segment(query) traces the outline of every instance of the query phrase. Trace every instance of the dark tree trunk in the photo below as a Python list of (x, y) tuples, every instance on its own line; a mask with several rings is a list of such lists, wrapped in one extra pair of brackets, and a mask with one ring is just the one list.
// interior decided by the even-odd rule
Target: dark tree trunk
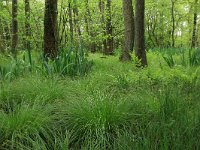
[(68, 13), (69, 19), (70, 33), (70, 38), (72, 44), (73, 42), (73, 33), (74, 35), (73, 31), (74, 33), (73, 24), (72, 11), (72, 9), (71, 2), (68, 2), (68, 10), (69, 8)]
[(91, 16), (89, 7), (89, 3), (88, 0), (85, 0), (85, 7), (86, 11), (85, 15), (84, 19), (85, 17), (86, 31), (88, 34), (89, 35), (90, 35), (89, 26), (89, 22), (91, 22)]
[(107, 36), (106, 43), (106, 48), (104, 52), (105, 55), (112, 55), (114, 54), (113, 45), (113, 40), (114, 42), (113, 37), (113, 30), (112, 23), (111, 8), (111, 0), (107, 0), (107, 4), (106, 9), (107, 10), (106, 13), (106, 31), (107, 35), (105, 36)]
[(26, 47), (29, 51), (31, 49), (30, 38), (31, 38), (31, 34), (30, 19), (30, 5), (29, 0), (25, 0), (25, 27), (26, 39), (25, 43), (26, 41)]
[(139, 65), (144, 67), (147, 66), (147, 61), (145, 47), (145, 43), (144, 30), (145, 32), (144, 25), (144, 20), (145, 4), (145, 0), (136, 0), (136, 8), (135, 25), (135, 42), (136, 56), (141, 63), (141, 65)]
[(197, 24), (197, 12), (198, 4), (198, 0), (195, 0), (194, 7), (194, 16), (193, 29), (192, 39), (192, 43), (191, 47), (194, 48), (195, 48), (196, 44), (196, 39), (198, 38), (196, 38)]
[(128, 53), (133, 51), (134, 43), (134, 16), (133, 9), (132, 0), (123, 0), (123, 9), (124, 23), (125, 27), (124, 38), (125, 36), (124, 41), (124, 46), (122, 52), (122, 54), (120, 58), (121, 61), (130, 61), (131, 59), (131, 55)]
[(57, 20), (57, 0), (45, 0), (45, 10), (44, 27), (44, 56), (53, 59), (57, 56), (58, 52), (58, 34), (57, 27), (58, 29)]
[(17, 57), (17, 51), (18, 35), (18, 27), (17, 14), (18, 4), (18, 0), (12, 0), (12, 48), (11, 46), (12, 52), (15, 58)]
[(172, 47), (176, 46), (175, 45), (175, 39), (174, 35), (175, 31), (175, 20), (174, 9), (175, 1), (173, 0), (171, 0), (172, 8), (171, 6), (171, 10), (172, 24), (172, 34), (171, 32), (172, 40)]

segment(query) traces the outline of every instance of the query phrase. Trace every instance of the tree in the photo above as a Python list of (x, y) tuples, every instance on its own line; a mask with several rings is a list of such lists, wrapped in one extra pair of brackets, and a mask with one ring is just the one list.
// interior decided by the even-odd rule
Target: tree
[(171, 8), (171, 12), (172, 24), (172, 30), (171, 34), (172, 38), (172, 47), (176, 46), (175, 45), (175, 34), (174, 36), (175, 30), (175, 17), (174, 10), (175, 4), (175, 0), (171, 0), (171, 6), (172, 4)]
[(44, 26), (44, 57), (47, 57), (53, 59), (57, 56), (58, 52), (58, 36), (57, 27), (58, 29), (57, 20), (57, 0), (45, 0), (45, 9)]
[(94, 39), (93, 41), (94, 35), (93, 30), (91, 30), (91, 26), (90, 25), (92, 22), (92, 18), (91, 13), (89, 7), (89, 0), (86, 0), (84, 1), (85, 5), (85, 15), (84, 17), (86, 29), (87, 34), (91, 43), (89, 43), (89, 48), (92, 53), (96, 52), (96, 44)]
[(26, 44), (25, 46), (29, 51), (31, 47), (30, 44), (31, 33), (30, 20), (30, 4), (29, 0), (24, 0), (25, 6), (25, 28), (26, 40)]
[(81, 34), (81, 30), (79, 25), (79, 21), (78, 16), (79, 18), (79, 12), (78, 7), (76, 1), (77, 0), (74, 0), (73, 8), (74, 18), (74, 22), (75, 30), (78, 36), (76, 37), (80, 38)]
[(135, 23), (135, 42), (136, 56), (141, 62), (141, 66), (145, 67), (146, 65), (147, 67), (147, 61), (145, 47), (145, 39), (144, 35), (145, 31), (144, 26), (144, 20), (145, 4), (145, 0), (136, 0), (136, 6)]
[(107, 55), (113, 55), (114, 52), (113, 47), (113, 29), (112, 22), (111, 7), (111, 0), (107, 0), (106, 11), (106, 38), (107, 36), (106, 41), (106, 49), (104, 50), (104, 54)]
[[(103, 34), (105, 38), (105, 36), (106, 36), (106, 32), (104, 28), (105, 28), (105, 14), (104, 16), (105, 12), (105, 4), (104, 0), (99, 0), (99, 8), (101, 16), (101, 25), (103, 28)], [(107, 39), (103, 38), (103, 52), (106, 52), (107, 46), (107, 44), (106, 40)]]
[(18, 25), (17, 14), (18, 4), (18, 0), (12, 0), (12, 48), (11, 46), (12, 52), (15, 58), (17, 57), (17, 52), (16, 47), (17, 49), (18, 35)]
[(72, 32), (74, 32), (73, 25), (72, 10), (72, 5), (71, 7), (72, 3), (71, 0), (68, 2), (68, 13), (69, 19), (70, 33), (70, 39), (72, 44), (73, 42), (73, 37), (74, 33)]
[(123, 8), (124, 24), (125, 27), (124, 38), (125, 36), (124, 41), (124, 46), (122, 50), (122, 55), (120, 56), (120, 60), (123, 61), (130, 61), (131, 59), (131, 55), (128, 53), (131, 51), (133, 51), (134, 43), (134, 15), (133, 11), (132, 0), (123, 0)]
[(196, 45), (196, 38), (197, 40), (196, 36), (197, 24), (197, 12), (198, 4), (198, 0), (193, 0), (195, 1), (194, 4), (194, 14), (193, 27), (192, 39), (192, 43), (191, 47), (194, 48)]

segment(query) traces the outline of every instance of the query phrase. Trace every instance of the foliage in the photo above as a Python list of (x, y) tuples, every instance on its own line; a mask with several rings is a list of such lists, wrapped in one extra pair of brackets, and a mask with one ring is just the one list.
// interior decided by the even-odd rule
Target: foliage
[[(22, 56), (17, 59), (15, 59), (11, 56), (9, 56), (9, 59), (7, 59), (6, 63), (2, 63), (2, 67), (0, 64), (0, 80), (11, 80), (29, 73), (36, 73), (40, 72), (46, 75), (51, 75), (56, 74), (60, 76), (69, 76), (73, 77), (78, 76), (82, 76), (82, 77), (86, 75), (91, 71), (93, 64), (93, 62), (89, 60), (88, 59), (85, 52), (82, 47), (78, 49), (70, 47), (72, 48), (67, 51), (63, 50), (59, 56), (54, 60), (43, 60), (43, 64), (41, 63), (41, 59), (39, 64), (34, 62), (38, 61), (37, 60), (37, 59), (38, 58), (30, 56), (32, 60), (30, 64), (30, 58), (26, 59), (26, 53), (23, 53)], [(9, 63), (8, 60), (10, 61)]]
[(175, 63), (172, 55), (168, 55), (170, 56), (163, 56), (164, 59), (167, 63), (170, 68), (174, 67)]
[(61, 76), (65, 76), (68, 75), (73, 77), (76, 76), (84, 76), (90, 71), (93, 64), (91, 60), (90, 62), (86, 57), (86, 55), (83, 49), (83, 48), (70, 47), (71, 48), (67, 51), (61, 51), (60, 55), (54, 60), (53, 61), (49, 60), (48, 61), (44, 61), (44, 66), (48, 74), (56, 73)]
[(3, 66), (0, 66), (0, 80), (7, 79), (9, 79), (10, 80), (23, 75), (23, 74), (31, 68), (30, 65), (26, 63), (23, 59), (17, 59), (17, 60), (15, 59), (10, 56), (10, 62), (7, 64)]
[[(1, 0), (0, 5), (0, 149), (19, 150), (27, 149), (32, 150), (64, 150), (68, 149), (73, 150), (79, 149), (92, 150), (115, 150), (130, 149), (143, 150), (168, 149), (183, 150), (200, 149), (200, 104), (199, 100), (200, 78), (200, 68), (199, 29), (196, 30), (195, 48), (190, 48), (193, 29), (195, 7), (199, 8), (199, 2), (195, 4), (194, 0), (167, 1), (163, 0), (145, 0), (145, 41), (148, 59), (148, 67), (136, 68), (141, 62), (134, 57), (132, 62), (120, 63), (117, 56), (124, 46), (124, 23), (121, 0), (112, 0), (111, 5), (111, 22), (106, 22), (108, 18), (107, 1), (94, 0), (88, 1), (66, 0), (58, 1), (58, 44), (60, 52), (57, 58), (53, 60), (40, 57), (43, 46), (44, 16), (45, 4), (43, 0), (30, 1), (30, 19), (25, 16), (25, 5), (23, 0), (18, 0), (18, 28), (17, 59), (9, 55), (12, 44), (11, 24), (12, 16), (12, 3), (8, 0)], [(114, 46), (116, 56), (103, 56), (98, 53), (92, 54), (88, 52), (102, 52), (105, 47), (105, 41), (108, 37), (106, 27), (112, 23)], [(24, 23), (30, 23), (31, 36), (27, 37)], [(197, 27), (199, 24), (199, 9), (197, 15)], [(30, 50), (26, 44), (26, 41), (30, 42)], [(72, 19), (69, 15), (71, 9)], [(173, 45), (173, 35), (175, 40)]]
[[(47, 77), (40, 73), (35, 73), (24, 76), (20, 76), (15, 80), (2, 80), (0, 86), (0, 121), (0, 148), (3, 149), (98, 149), (114, 149), (119, 150), (123, 148), (128, 149), (199, 149), (199, 124), (200, 120), (199, 105), (199, 86), (200, 88), (199, 66), (195, 67), (176, 65), (172, 68), (168, 67), (161, 54), (149, 51), (148, 56), (150, 58), (149, 67), (143, 69), (135, 67), (134, 63), (120, 63), (117, 57), (112, 57), (108, 59), (103, 58), (98, 54), (92, 54), (89, 58), (94, 59), (94, 65), (93, 70), (87, 77), (73, 79), (54, 75)], [(181, 63), (181, 59), (175, 56), (176, 62)]]
[[(181, 51), (183, 52), (178, 55), (176, 53), (173, 57), (173, 55), (169, 53), (170, 54), (165, 54), (163, 57), (166, 62), (170, 68), (174, 67), (176, 65), (181, 65), (185, 66), (187, 65), (191, 67), (195, 67), (200, 65), (200, 49), (190, 49), (187, 51)], [(174, 57), (178, 58), (179, 63), (178, 61), (178, 63), (176, 62)]]

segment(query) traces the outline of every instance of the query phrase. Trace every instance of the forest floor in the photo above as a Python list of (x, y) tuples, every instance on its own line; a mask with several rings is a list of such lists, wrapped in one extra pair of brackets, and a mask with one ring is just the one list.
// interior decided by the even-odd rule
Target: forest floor
[[(200, 149), (200, 66), (191, 67), (178, 64), (169, 67), (161, 54), (148, 52), (149, 66), (143, 69), (135, 67), (134, 63), (121, 63), (116, 56), (101, 58), (101, 54), (92, 54), (88, 57), (94, 61), (92, 69), (88, 75), (83, 77), (60, 77), (55, 75), (47, 77), (38, 72), (31, 74), (29, 73), (12, 80), (4, 80), (0, 81), (0, 149), (13, 149), (17, 150), (26, 149), (45, 149), (53, 150), (80, 149), (102, 150), (107, 149), (117, 150), (172, 149), (180, 150), (187, 149)], [(176, 55), (176, 61), (180, 60)]]

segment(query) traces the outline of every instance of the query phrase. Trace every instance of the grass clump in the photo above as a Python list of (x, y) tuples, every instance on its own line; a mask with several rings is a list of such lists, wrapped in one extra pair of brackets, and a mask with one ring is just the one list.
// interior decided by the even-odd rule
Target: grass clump
[(132, 109), (132, 105), (130, 105), (130, 101), (123, 101), (116, 100), (109, 96), (104, 94), (100, 94), (96, 93), (93, 97), (79, 101), (71, 102), (64, 107), (63, 108), (61, 113), (63, 114), (61, 120), (66, 123), (67, 129), (71, 131), (71, 145), (75, 146), (88, 147), (102, 148), (104, 149), (112, 147), (113, 142), (120, 132), (128, 128), (131, 122), (132, 115), (131, 111)]
[(30, 147), (30, 148), (34, 147), (34, 142), (38, 142), (34, 140), (39, 140), (45, 145), (47, 141), (51, 140), (50, 136), (49, 135), (51, 130), (50, 129), (50, 124), (53, 124), (53, 119), (51, 115), (52, 109), (51, 107), (45, 106), (45, 108), (36, 104), (32, 106), (30, 106), (26, 104), (21, 104), (17, 106), (12, 110), (8, 108), (6, 109), (10, 111), (1, 111), (0, 113), (0, 117), (1, 121), (0, 126), (1, 135), (0, 139), (1, 147), (7, 149), (22, 149)]
[(25, 149), (40, 149), (44, 150), (57, 149), (70, 149), (74, 150), (79, 149), (98, 149), (107, 150), (136, 149), (140, 150), (147, 149), (151, 150), (160, 149), (189, 149), (200, 149), (200, 130), (199, 125), (200, 121), (199, 82), (199, 66), (181, 65), (181, 58), (173, 52), (173, 57), (175, 64), (171, 69), (162, 57), (162, 54), (158, 52), (148, 52), (149, 62), (149, 67), (141, 69), (136, 68), (134, 62), (120, 64), (117, 57), (101, 58), (101, 54), (92, 54), (89, 58), (94, 59), (94, 65), (91, 73), (86, 76), (79, 78), (73, 78), (54, 73), (49, 76), (42, 73), (34, 73), (18, 77), (14, 80), (1, 80), (0, 87), (0, 149), (14, 149), (18, 150)]

